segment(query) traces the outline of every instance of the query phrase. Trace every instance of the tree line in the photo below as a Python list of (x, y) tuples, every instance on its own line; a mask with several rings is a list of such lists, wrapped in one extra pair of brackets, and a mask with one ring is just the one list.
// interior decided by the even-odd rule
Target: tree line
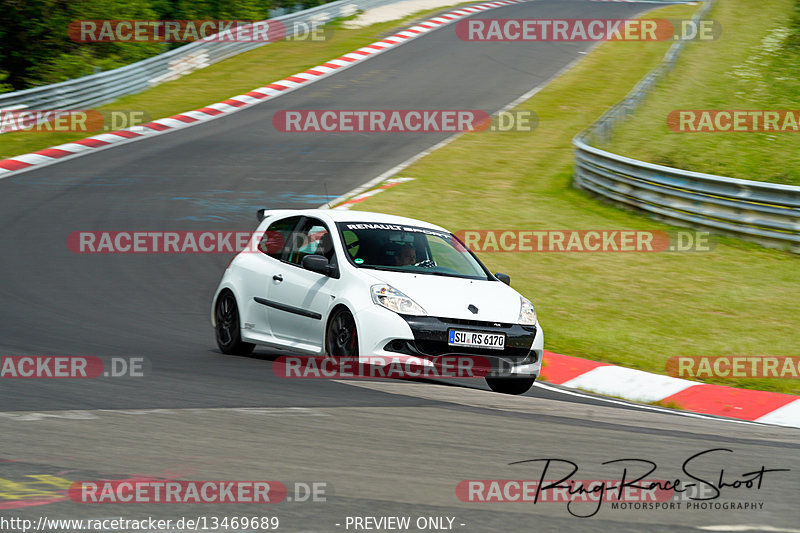
[(278, 9), (292, 11), (322, 4), (325, 0), (0, 0), (0, 92), (20, 90), (63, 81), (126, 65), (166, 51), (183, 43), (126, 42), (80, 43), (71, 40), (68, 34), (69, 25), (72, 21), (91, 19), (120, 20), (263, 20), (269, 18), (272, 11)]

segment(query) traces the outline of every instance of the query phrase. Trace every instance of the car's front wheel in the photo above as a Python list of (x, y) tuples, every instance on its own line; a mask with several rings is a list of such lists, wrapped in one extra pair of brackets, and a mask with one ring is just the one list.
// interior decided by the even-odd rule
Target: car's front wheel
[(216, 339), (218, 346), (223, 353), (231, 355), (247, 355), (253, 352), (255, 345), (250, 343), (243, 342), (241, 338), (239, 314), (236, 299), (231, 291), (227, 290), (220, 293), (215, 306), (215, 327)]
[(355, 320), (350, 311), (343, 307), (336, 309), (330, 319), (327, 330), (325, 342), (326, 354), (331, 357), (347, 359), (358, 359), (359, 354), (358, 345), (358, 335)]
[(492, 391), (505, 394), (518, 395), (525, 393), (532, 387), (535, 381), (535, 377), (530, 378), (512, 377), (486, 377), (485, 380)]

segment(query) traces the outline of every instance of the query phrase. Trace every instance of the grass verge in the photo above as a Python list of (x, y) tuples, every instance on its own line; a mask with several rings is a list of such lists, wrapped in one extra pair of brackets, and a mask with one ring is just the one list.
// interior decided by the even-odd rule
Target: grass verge
[(761, 133), (736, 132), (694, 133), (671, 132), (665, 122), (670, 111), (683, 109), (796, 110), (800, 91), (800, 48), (790, 46), (792, 35), (800, 36), (800, 28), (792, 26), (793, 9), (800, 8), (798, 0), (765, 0), (756, 7), (750, 0), (718, 0), (708, 17), (718, 20), (723, 30), (717, 41), (689, 43), (675, 69), (661, 82), (631, 119), (622, 124), (606, 149), (658, 164), (745, 179), (800, 185), (800, 133), (794, 131)]
[[(481, 253), (481, 258), (492, 270), (511, 273), (513, 286), (535, 302), (545, 333), (547, 350), (664, 374), (669, 356), (800, 355), (795, 333), (800, 327), (800, 263), (795, 255), (763, 248), (731, 238), (721, 237), (712, 253)], [(418, 218), (442, 225), (454, 231), (476, 229), (574, 230), (609, 229), (659, 230), (674, 228), (602, 203), (571, 186), (573, 162), (571, 138), (621, 98), (662, 59), (669, 43), (609, 42), (599, 46), (573, 68), (517, 108), (536, 111), (540, 120), (536, 132), (470, 133), (407, 168), (401, 175), (416, 179), (366, 200), (357, 208)], [(711, 383), (796, 394), (800, 393), (800, 379), (741, 379), (705, 380)], [(689, 18), (697, 6), (672, 6), (648, 13), (646, 17)]]

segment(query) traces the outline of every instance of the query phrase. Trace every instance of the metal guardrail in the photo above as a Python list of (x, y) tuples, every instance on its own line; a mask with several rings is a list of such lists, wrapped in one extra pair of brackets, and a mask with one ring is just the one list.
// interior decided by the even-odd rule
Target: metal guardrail
[[(717, 233), (729, 234), (773, 248), (787, 249), (800, 254), (800, 187), (739, 179), (700, 173), (648, 163), (619, 155), (594, 147), (592, 143), (609, 140), (615, 126), (637, 108), (659, 79), (672, 69), (685, 41), (678, 41), (670, 48), (661, 64), (652, 71), (620, 102), (611, 108), (586, 130), (574, 138), (575, 164), (574, 185), (622, 205), (646, 212), (652, 217), (675, 225), (699, 228)], [(693, 18), (697, 21), (707, 14), (712, 6), (714, 0), (709, 0)]]
[[(159, 55), (115, 69), (63, 82), (25, 90), (0, 94), (0, 109), (8, 110), (37, 109), (83, 109), (108, 103), (122, 96), (133, 94), (249, 50), (268, 44), (264, 42), (228, 42), (196, 41)], [(287, 37), (293, 35), (297, 24), (303, 23), (316, 26), (338, 17), (350, 16), (357, 11), (394, 3), (400, 0), (339, 0), (308, 9), (270, 19), (284, 24)]]

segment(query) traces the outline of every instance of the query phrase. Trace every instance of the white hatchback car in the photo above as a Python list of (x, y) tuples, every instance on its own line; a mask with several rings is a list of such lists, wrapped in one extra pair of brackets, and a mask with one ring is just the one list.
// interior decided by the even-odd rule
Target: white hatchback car
[(338, 357), (407, 356), (434, 362), (443, 356), (482, 356), (491, 362), (491, 374), (485, 378), (491, 390), (518, 395), (528, 390), (540, 373), (543, 350), (543, 334), (532, 303), (509, 286), (510, 280), (506, 274), (493, 274), (453, 234), (440, 227), (414, 219), (376, 213), (341, 210), (259, 210), (259, 224), (248, 250), (238, 253), (226, 270), (213, 299), (211, 318), (219, 348), (226, 354), (249, 354), (257, 344), (304, 354)]

